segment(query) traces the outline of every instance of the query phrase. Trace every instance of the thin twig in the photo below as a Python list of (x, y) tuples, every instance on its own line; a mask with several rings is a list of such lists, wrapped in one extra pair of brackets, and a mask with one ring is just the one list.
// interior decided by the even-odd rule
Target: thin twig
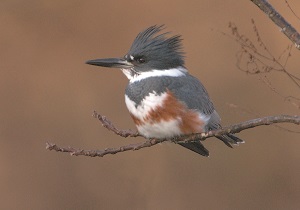
[(267, 78), (267, 74), (271, 72), (277, 72), (285, 74), (297, 88), (300, 88), (300, 77), (290, 73), (286, 67), (288, 61), (291, 57), (291, 50), (293, 49), (290, 44), (278, 57), (273, 55), (267, 47), (264, 42), (260, 35), (259, 31), (256, 25), (254, 20), (252, 19), (253, 30), (255, 34), (257, 44), (246, 36), (240, 33), (239, 32), (238, 28), (234, 23), (230, 22), (229, 25), (232, 34), (231, 36), (225, 33), (222, 34), (234, 39), (240, 46), (240, 48), (236, 54), (237, 58), (236, 67), (240, 70), (250, 75), (257, 75), (261, 76), (261, 81), (269, 88), (278, 95), (284, 100), (289, 102), (293, 105), (299, 109), (300, 105), (300, 98), (295, 97), (292, 99), (284, 94), (280, 93), (271, 83)]
[(300, 19), (300, 18), (292, 8), (287, 0), (285, 0), (285, 1), (287, 5), (287, 6), (293, 14), (299, 21)]
[(100, 122), (101, 122), (102, 126), (118, 135), (126, 138), (129, 137), (136, 137), (141, 136), (137, 131), (133, 131), (129, 129), (127, 130), (120, 130), (115, 127), (111, 121), (104, 116), (99, 114), (95, 111), (93, 113), (93, 117), (97, 118)]
[[(167, 141), (176, 142), (174, 143), (183, 142), (202, 141), (210, 137), (222, 135), (230, 133), (237, 133), (243, 130), (253, 128), (259, 126), (266, 125), (270, 125), (276, 123), (291, 123), (299, 125), (300, 123), (300, 116), (298, 115), (293, 116), (285, 115), (281, 115), (277, 116), (272, 116), (255, 119), (244, 122), (226, 127), (222, 129), (210, 131), (205, 133), (195, 134), (188, 135), (170, 139), (148, 139), (143, 142), (132, 144), (127, 145), (116, 148), (108, 148), (101, 150), (89, 150), (77, 149), (70, 147), (62, 147), (55, 145), (57, 144), (46, 142), (46, 150), (53, 150), (59, 152), (66, 152), (76, 156), (82, 155), (92, 157), (102, 157), (108, 154), (114, 154), (131, 150), (138, 150), (146, 147), (150, 147), (162, 142)], [(120, 130), (115, 127), (111, 121), (101, 115), (94, 112), (94, 116), (99, 120), (104, 127), (120, 136), (125, 137), (136, 137), (141, 135), (136, 132), (129, 130)]]

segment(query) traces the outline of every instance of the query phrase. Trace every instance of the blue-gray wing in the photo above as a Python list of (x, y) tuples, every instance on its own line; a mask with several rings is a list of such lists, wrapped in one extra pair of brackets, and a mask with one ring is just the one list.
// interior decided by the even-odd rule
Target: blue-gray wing
[(210, 119), (207, 126), (207, 129), (216, 129), (220, 127), (220, 118), (218, 114), (215, 110), (214, 106), (205, 88), (199, 80), (191, 75), (187, 74), (187, 75), (183, 77), (179, 77), (175, 79), (173, 78), (171, 83), (168, 85), (168, 89), (176, 96), (176, 98), (185, 103), (188, 108), (191, 109), (196, 110), (203, 114), (207, 115)]
[[(213, 130), (221, 128), (220, 118), (213, 105), (205, 88), (200, 81), (191, 75), (187, 75), (186, 77), (181, 77), (171, 83), (168, 88), (176, 97), (178, 99), (185, 103), (189, 109), (193, 109), (199, 111), (199, 112), (208, 116), (209, 120), (206, 126), (206, 130)], [(244, 142), (244, 141), (232, 134), (223, 135), (216, 137), (225, 143), (228, 147), (232, 147), (231, 144), (236, 144)], [(208, 152), (199, 141), (194, 144), (180, 144), (183, 146), (193, 151), (205, 156), (208, 156)]]

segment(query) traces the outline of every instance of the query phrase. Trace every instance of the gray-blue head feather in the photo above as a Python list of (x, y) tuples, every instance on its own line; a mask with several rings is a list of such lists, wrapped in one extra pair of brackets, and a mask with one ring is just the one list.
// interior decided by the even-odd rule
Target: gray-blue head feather
[(159, 33), (164, 29), (164, 25), (156, 26), (156, 25), (148, 28), (138, 34), (133, 43), (128, 53), (124, 57), (127, 61), (133, 63), (135, 71), (148, 71), (154, 69), (160, 70), (167, 69), (176, 68), (181, 66), (184, 67), (184, 53), (182, 50), (182, 45), (181, 43), (182, 39), (180, 35), (175, 35), (171, 37), (165, 36), (171, 32)]

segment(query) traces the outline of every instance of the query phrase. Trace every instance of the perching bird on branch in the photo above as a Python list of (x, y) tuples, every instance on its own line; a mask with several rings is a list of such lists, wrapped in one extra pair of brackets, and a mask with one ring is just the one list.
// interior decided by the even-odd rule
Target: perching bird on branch
[[(200, 133), (221, 128), (220, 118), (213, 105), (206, 90), (200, 81), (196, 78), (189, 74), (184, 65), (184, 59), (181, 42), (181, 36), (177, 35), (170, 37), (165, 36), (170, 33), (160, 33), (164, 26), (151, 26), (137, 35), (128, 53), (123, 58), (113, 58), (90, 60), (86, 62), (87, 64), (105, 67), (120, 68), (129, 80), (125, 93), (125, 100), (127, 107), (139, 133), (147, 138), (169, 138), (194, 133)], [(182, 146), (204, 156), (209, 156), (209, 151), (204, 147), (200, 141), (185, 143), (178, 143)], [(244, 141), (232, 134), (225, 134), (217, 137), (229, 147), (233, 144), (237, 144)]]

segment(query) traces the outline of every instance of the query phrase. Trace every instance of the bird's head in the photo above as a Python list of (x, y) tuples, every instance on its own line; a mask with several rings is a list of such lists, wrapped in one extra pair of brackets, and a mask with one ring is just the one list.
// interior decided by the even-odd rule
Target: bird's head
[(163, 71), (171, 69), (181, 69), (185, 70), (184, 65), (184, 57), (182, 49), (181, 40), (182, 40), (180, 35), (175, 35), (170, 37), (166, 37), (170, 32), (160, 33), (164, 28), (164, 25), (159, 26), (152, 26), (139, 33), (135, 39), (128, 53), (122, 58), (110, 58), (102, 59), (90, 60), (86, 62), (87, 64), (101, 66), (103, 67), (120, 68), (123, 72), (130, 80), (136, 77), (145, 73)]

